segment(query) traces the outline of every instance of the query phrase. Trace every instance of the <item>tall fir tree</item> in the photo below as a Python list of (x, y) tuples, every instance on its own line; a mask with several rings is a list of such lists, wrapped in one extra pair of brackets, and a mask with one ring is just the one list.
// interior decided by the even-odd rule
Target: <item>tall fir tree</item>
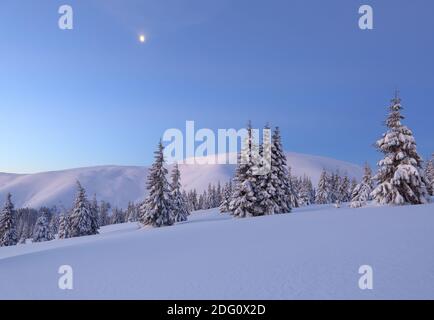
[(91, 228), (93, 233), (91, 234), (98, 234), (98, 231), (100, 227), (99, 220), (99, 215), (100, 207), (99, 207), (97, 199), (96, 194), (94, 194), (92, 201), (90, 204), (91, 220)]
[(148, 195), (140, 208), (140, 214), (139, 219), (142, 224), (157, 227), (168, 226), (173, 225), (174, 221), (171, 211), (172, 207), (170, 192), (170, 187), (166, 177), (168, 172), (164, 165), (165, 163), (163, 151), (164, 150), (161, 140), (155, 153), (155, 160), (150, 170), (149, 171), (147, 185)]
[(423, 172), (422, 165), (422, 160), (417, 152), (415, 139), (411, 130), (405, 126), (401, 122), (404, 118), (401, 114), (402, 107), (400, 98), (396, 95), (391, 104), (389, 114), (386, 121), (387, 131), (383, 136), (376, 144), (378, 150), (384, 154), (384, 159), (378, 163), (378, 171), (375, 180), (379, 183), (372, 193), (373, 198), (380, 204), (391, 204), (395, 205), (414, 204), (423, 204), (429, 201), (427, 194), (426, 183)]
[(312, 184), (309, 178), (305, 175), (304, 176), (304, 177), (299, 179), (299, 182), (298, 182), (300, 186), (299, 191), (299, 197), (298, 195), (300, 207), (301, 206), (307, 206), (312, 204), (314, 200), (312, 199), (312, 195), (313, 191), (312, 188)]
[(103, 201), (101, 201), (98, 220), (99, 226), (105, 226), (109, 224), (110, 224), (109, 211), (111, 208), (111, 207), (110, 203)]
[(292, 192), (289, 171), (288, 173), (287, 159), (284, 151), (280, 133), (280, 128), (276, 127), (273, 133), (272, 139), (271, 154), (271, 169), (272, 183), (275, 189), (274, 200), (276, 204), (276, 209), (274, 213), (282, 214), (291, 212), (291, 196)]
[(57, 211), (53, 213), (49, 223), (49, 227), (51, 232), (53, 236), (57, 234), (58, 233), (59, 223), (59, 215)]
[(262, 165), (265, 170), (261, 175), (257, 176), (257, 182), (259, 185), (259, 190), (257, 200), (261, 213), (267, 215), (278, 213), (280, 209), (276, 200), (277, 195), (277, 191), (275, 187), (275, 176), (273, 175), (272, 164), (273, 166), (272, 156), (273, 150), (272, 145), (272, 141), (270, 129), (267, 124), (264, 131), (263, 143), (260, 147), (260, 154), (265, 161), (270, 160), (269, 163), (263, 163)]
[(138, 209), (136, 205), (132, 202), (129, 202), (128, 205), (126, 215), (126, 221), (129, 222), (136, 222), (137, 220), (137, 213)]
[(94, 228), (93, 217), (90, 206), (89, 202), (87, 199), (85, 189), (81, 185), (79, 181), (77, 181), (77, 195), (75, 201), (74, 207), (69, 218), (69, 226), (68, 235), (71, 237), (78, 237), (97, 234), (98, 230)]
[(352, 192), (352, 197), (350, 207), (355, 208), (361, 207), (365, 205), (367, 201), (371, 200), (371, 193), (373, 188), (372, 175), (372, 170), (366, 162), (364, 168), (364, 174), (361, 182), (358, 184), (356, 186)]
[(219, 207), (220, 212), (222, 213), (226, 213), (230, 211), (230, 205), (232, 190), (232, 186), (231, 188), (232, 183), (231, 181), (227, 183), (226, 183), (223, 189), (222, 193), (223, 193), (222, 197), (222, 201)]
[(18, 239), (16, 231), (16, 227), (15, 214), (14, 206), (11, 199), (12, 197), (10, 193), (9, 193), (6, 198), (5, 204), (0, 214), (0, 246), (12, 246), (18, 244)]
[(111, 218), (111, 224), (121, 224), (125, 222), (125, 214), (122, 209), (115, 207), (113, 210)]
[(64, 239), (69, 238), (69, 233), (68, 235), (69, 227), (69, 215), (65, 210), (64, 212), (60, 214), (59, 220), (58, 237), (60, 239)]
[(230, 205), (231, 213), (236, 217), (244, 218), (256, 216), (260, 214), (260, 208), (258, 204), (258, 197), (259, 187), (257, 183), (257, 177), (254, 173), (255, 167), (259, 162), (255, 155), (259, 155), (259, 147), (253, 133), (253, 131), (250, 121), (247, 128), (247, 135), (242, 149), (238, 157), (238, 163), (234, 180), (235, 186)]
[(292, 176), (292, 169), (289, 165), (288, 168), (288, 180), (290, 184), (290, 196), (289, 194), (290, 200), (291, 208), (297, 208), (300, 206), (299, 199), (299, 194), (300, 188), (298, 179), (294, 176)]
[(323, 170), (320, 177), (316, 191), (315, 203), (318, 204), (325, 204), (329, 203), (329, 197), (330, 199), (329, 192), (329, 185), (328, 183), (329, 179), (326, 171), (324, 170)]
[(172, 171), (171, 178), (171, 186), (170, 184), (171, 192), (172, 212), (174, 222), (181, 222), (186, 221), (188, 216), (190, 213), (188, 209), (187, 203), (185, 202), (181, 192), (181, 174), (179, 169), (178, 164), (175, 164)]
[(49, 224), (50, 219), (49, 214), (49, 212), (43, 208), (40, 211), (40, 216), (39, 216), (34, 229), (33, 238), (33, 242), (43, 242), (53, 240), (54, 238), (52, 231)]
[(341, 202), (349, 202), (351, 199), (351, 187), (350, 180), (346, 174), (344, 177), (340, 179), (340, 181), (338, 189), (338, 201)]
[(434, 194), (434, 153), (431, 158), (427, 163), (425, 169), (425, 174), (427, 185), (427, 187), (429, 195), (433, 196)]

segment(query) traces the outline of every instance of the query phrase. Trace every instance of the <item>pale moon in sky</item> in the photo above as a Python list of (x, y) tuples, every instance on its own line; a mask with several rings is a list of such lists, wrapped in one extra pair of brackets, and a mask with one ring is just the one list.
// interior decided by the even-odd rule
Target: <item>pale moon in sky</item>
[(141, 43), (145, 43), (146, 41), (146, 36), (142, 34), (142, 35), (139, 36), (139, 40)]

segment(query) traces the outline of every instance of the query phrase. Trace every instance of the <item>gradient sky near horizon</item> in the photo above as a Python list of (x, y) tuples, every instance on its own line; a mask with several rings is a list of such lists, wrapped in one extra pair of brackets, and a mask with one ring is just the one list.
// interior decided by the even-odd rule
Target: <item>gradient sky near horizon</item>
[[(385, 130), (382, 124), (395, 89), (399, 87), (404, 107), (405, 122), (414, 132), (420, 154), (426, 158), (434, 151), (434, 2), (430, 0), (384, 0), (380, 1), (330, 0), (218, 0), (107, 0), (68, 1), (1, 0), (0, 9), (0, 172), (34, 172), (104, 164), (143, 165), (151, 163), (156, 144), (167, 128), (184, 128), (186, 120), (194, 120), (197, 128), (242, 128), (250, 118), (256, 128), (268, 123), (281, 127), (285, 150), (320, 155), (361, 164), (366, 160), (373, 164), (381, 157), (372, 146)], [(374, 31), (363, 31), (358, 28), (358, 7), (368, 3), (374, 8)], [(58, 30), (58, 7), (66, 3), (74, 8), (74, 31)], [(139, 43), (139, 34), (146, 34), (146, 44)]]

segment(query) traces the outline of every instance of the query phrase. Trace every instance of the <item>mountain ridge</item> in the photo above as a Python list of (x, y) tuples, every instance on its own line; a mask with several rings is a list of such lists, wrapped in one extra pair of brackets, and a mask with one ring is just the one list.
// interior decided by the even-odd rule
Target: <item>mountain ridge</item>
[[(5, 173), (0, 173), (0, 203), (3, 203), (5, 197), (8, 192), (12, 193), (14, 202), (16, 207), (35, 207), (56, 205), (60, 207), (70, 208), (74, 199), (76, 179), (86, 188), (89, 198), (96, 194), (98, 199), (110, 202), (114, 206), (125, 208), (129, 201), (137, 202), (142, 200), (146, 193), (146, 179), (149, 166), (98, 165), (87, 167), (27, 174)], [(338, 170), (343, 174), (347, 174), (352, 178), (360, 179), (362, 174), (362, 168), (357, 165), (347, 162), (325, 157), (297, 153), (287, 152), (288, 163), (291, 167), (293, 175), (300, 176), (307, 175), (311, 177), (312, 181), (316, 186), (321, 170), (334, 171)], [(219, 181), (223, 184), (233, 176), (235, 169), (235, 165), (221, 164), (191, 165), (181, 164), (180, 168), (183, 187), (187, 190), (195, 188), (199, 191), (205, 190), (209, 183), (215, 183)]]

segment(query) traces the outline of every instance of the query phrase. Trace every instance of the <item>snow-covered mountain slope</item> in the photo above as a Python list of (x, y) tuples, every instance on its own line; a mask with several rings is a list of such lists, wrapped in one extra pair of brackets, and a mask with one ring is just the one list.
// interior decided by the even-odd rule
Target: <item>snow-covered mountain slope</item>
[[(86, 189), (89, 196), (96, 193), (99, 200), (104, 200), (109, 202), (113, 205), (125, 208), (129, 201), (139, 201), (143, 199), (146, 191), (145, 186), (148, 167), (118, 166), (100, 166), (92, 167), (23, 175), (0, 173), (0, 204), (8, 191), (12, 193), (14, 202), (17, 207), (35, 207), (56, 205), (70, 207), (72, 203), (76, 189), (75, 181), (78, 179)], [(300, 176), (306, 174), (312, 178), (315, 185), (323, 168), (329, 171), (340, 170), (341, 173), (347, 173), (352, 177), (360, 178), (363, 170), (359, 166), (349, 163), (328, 158), (294, 153), (288, 153), (288, 162), (291, 166), (293, 174)], [(187, 190), (195, 188), (201, 191), (205, 189), (209, 183), (226, 182), (232, 177), (235, 169), (235, 165), (196, 165), (181, 165), (182, 183)]]
[[(159, 229), (141, 228), (133, 223), (104, 227), (101, 235), (0, 248), (0, 299), (248, 299), (434, 299), (434, 204), (420, 206), (348, 208), (337, 209), (332, 206), (313, 206), (295, 210), (292, 214), (243, 219), (236, 219), (213, 210), (194, 213), (187, 222)], [(72, 266), (74, 290), (65, 291), (58, 288), (58, 268), (63, 265)], [(360, 290), (359, 285), (359, 267), (367, 264), (373, 269), (373, 290)]]

